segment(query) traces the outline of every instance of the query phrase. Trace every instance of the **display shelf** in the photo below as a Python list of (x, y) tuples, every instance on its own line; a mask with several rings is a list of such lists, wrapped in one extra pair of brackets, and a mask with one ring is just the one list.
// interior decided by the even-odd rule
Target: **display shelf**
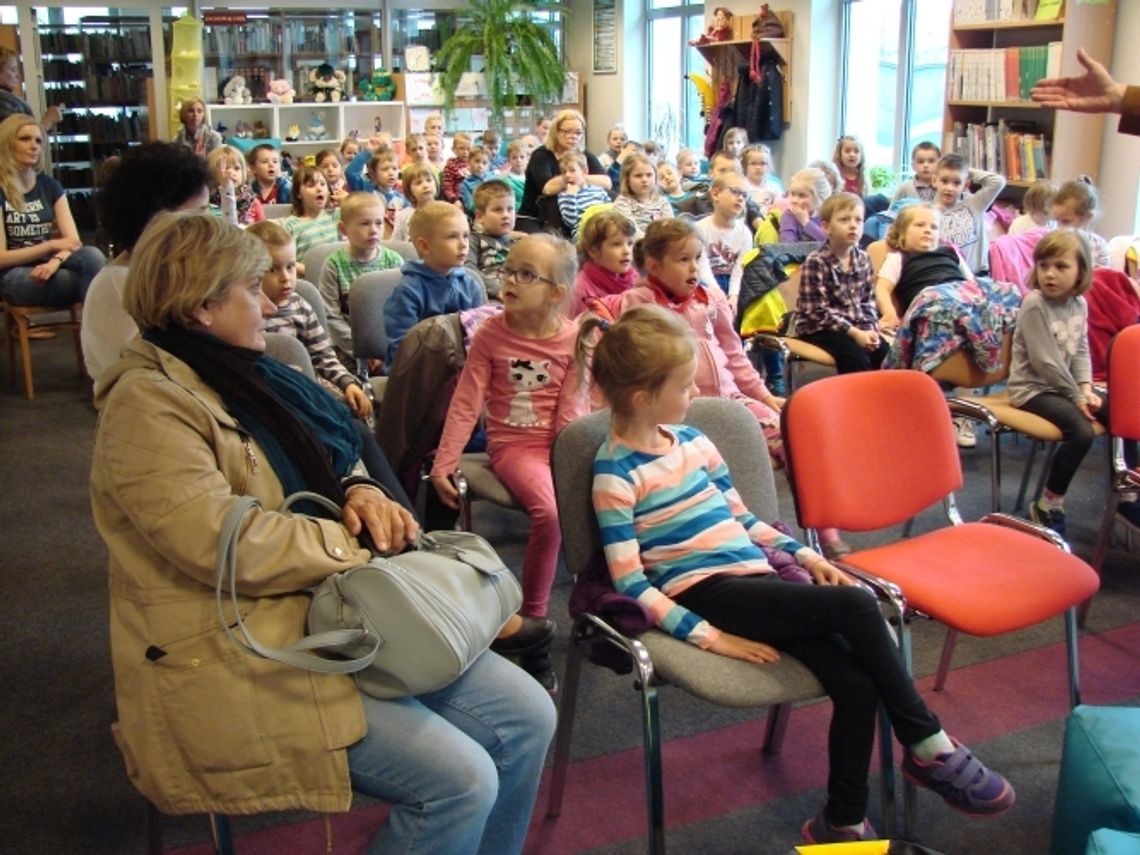
[[(740, 66), (749, 64), (753, 39), (736, 39), (727, 41), (714, 41), (692, 46), (704, 59), (708, 66), (713, 91), (719, 93), (722, 81), (728, 80), (734, 91), (737, 84)], [(793, 41), (792, 36), (793, 14), (789, 11), (776, 12), (787, 36), (779, 39), (760, 39), (761, 50), (774, 52), (778, 58), (781, 72), (784, 79), (783, 92), (783, 114), (786, 123), (791, 115), (792, 99), (792, 87), (790, 83), (792, 77)]]
[[(380, 102), (352, 102), (343, 101), (335, 103), (300, 102), (286, 105), (266, 104), (238, 105), (207, 104), (207, 118), (213, 128), (222, 123), (227, 129), (226, 136), (235, 132), (239, 121), (251, 125), (258, 121), (262, 122), (269, 131), (270, 137), (281, 142), (283, 150), (311, 154), (325, 147), (339, 147), (342, 140), (355, 130), (363, 138), (373, 133), (373, 119), (380, 115), (384, 130), (392, 134), (394, 140), (401, 140), (405, 134), (405, 105), (402, 101)], [(314, 114), (322, 114), (326, 138), (321, 140), (307, 140), (303, 138)], [(285, 139), (291, 125), (298, 125), (302, 138), (290, 141)]]
[[(1040, 146), (1046, 154), (1044, 172), (1037, 175), (1059, 182), (1085, 174), (1097, 179), (1104, 121), (1098, 116), (1066, 111), (1056, 112), (1024, 98), (1035, 79), (1020, 78), (1020, 64), (993, 71), (1008, 84), (1007, 94), (1016, 86), (1019, 97), (1004, 99), (965, 96), (947, 97), (944, 103), (944, 150), (951, 151), (962, 139), (984, 139), (988, 131), (995, 139), (990, 154), (997, 150), (999, 171), (1006, 175), (1009, 188), (1019, 191), (1033, 183), (1026, 175), (1010, 170), (1025, 160), (1008, 156), (1017, 152), (1016, 140), (1011, 144), (1001, 142), (1000, 131), (1040, 136)], [(1076, 57), (1079, 47), (1100, 62), (1107, 63), (1111, 54), (1116, 11), (1116, 0), (1100, 4), (1066, 3), (1063, 18), (1043, 21), (1027, 19), (956, 23), (952, 10), (950, 25), (950, 71), (957, 52), (978, 52), (971, 57), (998, 56), (1005, 53), (1020, 57), (1026, 49), (1043, 49), (1046, 55), (1052, 42), (1057, 75), (1070, 76), (1084, 73)], [(954, 75), (948, 73), (947, 96), (956, 93)], [(971, 165), (983, 169), (987, 164), (972, 157)], [(956, 7), (962, 6), (970, 0), (957, 0)], [(1018, 80), (1009, 78), (1016, 67)], [(1029, 77), (1043, 77), (1043, 70)]]

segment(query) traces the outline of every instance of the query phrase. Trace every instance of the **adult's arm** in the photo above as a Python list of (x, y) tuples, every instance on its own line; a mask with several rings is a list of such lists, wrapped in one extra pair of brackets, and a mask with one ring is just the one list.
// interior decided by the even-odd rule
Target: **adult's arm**
[[(221, 451), (211, 440), (218, 424), (187, 390), (157, 374), (154, 382), (134, 381), (115, 390), (102, 413), (92, 472), (93, 506), (97, 519), (115, 505), (150, 548), (180, 572), (211, 588), (214, 583), (214, 563), (218, 537), (225, 515), (241, 493), (239, 486), (229, 483), (218, 462)], [(331, 574), (365, 562), (369, 556), (340, 523), (262, 508), (251, 511), (241, 529), (237, 581), (239, 593), (251, 596), (267, 596), (301, 591)]]
[[(19, 266), (25, 266), (42, 262), (58, 267), (69, 254), (82, 246), (75, 223), (70, 211), (65, 192), (55, 200), (52, 210), (61, 237), (47, 240), (35, 245), (13, 249), (7, 248), (7, 234), (5, 228), (0, 228), (0, 269)], [(63, 259), (50, 260), (51, 256), (62, 255)]]

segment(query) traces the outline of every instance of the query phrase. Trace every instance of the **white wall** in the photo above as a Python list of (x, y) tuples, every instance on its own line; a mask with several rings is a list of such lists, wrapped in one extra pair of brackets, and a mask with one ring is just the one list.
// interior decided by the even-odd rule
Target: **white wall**
[[(1117, 133), (1119, 116), (1106, 116), (1098, 184), (1104, 214), (1095, 229), (1106, 237), (1122, 234), (1140, 234), (1140, 218), (1136, 215), (1140, 203), (1140, 137)], [(1118, 0), (1113, 51), (1110, 70), (1115, 79), (1140, 86), (1140, 53), (1137, 49), (1137, 42), (1140, 37), (1140, 3), (1135, 0)]]

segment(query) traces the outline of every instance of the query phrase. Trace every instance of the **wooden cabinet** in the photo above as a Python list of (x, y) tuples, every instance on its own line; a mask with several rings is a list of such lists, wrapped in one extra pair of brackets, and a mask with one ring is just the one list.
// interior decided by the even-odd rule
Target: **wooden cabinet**
[[(1043, 109), (1027, 98), (1027, 87), (1009, 77), (1018, 66), (1010, 58), (1001, 70), (996, 65), (1007, 54), (1016, 57), (1032, 50), (1047, 57), (1052, 44), (1055, 69), (1062, 77), (1084, 73), (1077, 59), (1078, 47), (1106, 65), (1110, 59), (1116, 10), (1115, 0), (1096, 5), (1067, 0), (1059, 18), (1053, 20), (1017, 19), (1013, 13), (995, 20), (970, 20), (971, 0), (957, 0), (950, 26), (947, 98), (944, 113), (944, 150), (961, 150), (963, 138), (982, 141), (981, 151), (972, 146), (971, 166), (985, 169), (987, 135), (992, 141), (995, 170), (1006, 175), (1012, 188), (1025, 188), (1035, 175), (1061, 182), (1085, 174), (1097, 181), (1104, 116)], [(1015, 158), (1010, 134), (1034, 134), (1043, 143), (1044, 169), (1025, 170), (1025, 157)], [(1043, 63), (1039, 63), (1036, 77), (1045, 76)], [(962, 72), (963, 61), (971, 67)]]

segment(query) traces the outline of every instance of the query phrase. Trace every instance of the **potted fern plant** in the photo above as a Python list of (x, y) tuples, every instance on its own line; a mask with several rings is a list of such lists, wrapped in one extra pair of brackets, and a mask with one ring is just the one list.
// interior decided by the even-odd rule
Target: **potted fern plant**
[(558, 56), (557, 45), (543, 23), (536, 19), (535, 13), (553, 11), (562, 14), (563, 8), (559, 2), (519, 2), (515, 0), (471, 0), (461, 12), (456, 32), (448, 38), (436, 54), (435, 61), (441, 73), (440, 82), (447, 110), (453, 109), (456, 90), (464, 73), (470, 71), (472, 57), (482, 57), (487, 96), (494, 124), (502, 125), (505, 109), (517, 105), (522, 92), (535, 107), (560, 101), (565, 78), (565, 70)]

